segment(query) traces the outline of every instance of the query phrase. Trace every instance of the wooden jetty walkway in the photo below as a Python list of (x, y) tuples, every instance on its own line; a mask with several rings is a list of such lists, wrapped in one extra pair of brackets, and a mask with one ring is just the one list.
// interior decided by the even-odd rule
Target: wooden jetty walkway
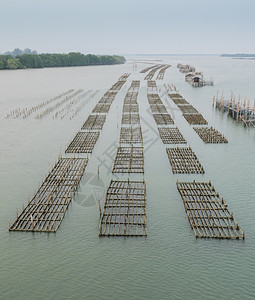
[(112, 180), (108, 188), (105, 199), (103, 210), (100, 217), (99, 232), (99, 236), (147, 236), (146, 215), (146, 185), (144, 181), (114, 181)]
[(9, 228), (10, 231), (33, 231), (56, 232), (62, 221), (68, 207), (78, 187), (78, 185), (88, 162), (88, 159), (84, 158), (61, 158), (56, 164), (39, 188), (37, 192), (20, 214), (17, 213), (17, 217), (14, 223)]
[(196, 155), (192, 150), (191, 147), (184, 147), (186, 148), (181, 147), (178, 147), (174, 148), (166, 148), (166, 150), (172, 169), (173, 174), (178, 173), (192, 174), (191, 173), (203, 174), (205, 173), (203, 168)]
[(194, 232), (196, 237), (201, 238), (233, 239), (245, 238), (245, 233), (234, 218), (232, 213), (228, 211), (228, 206), (222, 197), (221, 199), (213, 186), (212, 186), (210, 182), (177, 182), (177, 188), (182, 198), (190, 225)]

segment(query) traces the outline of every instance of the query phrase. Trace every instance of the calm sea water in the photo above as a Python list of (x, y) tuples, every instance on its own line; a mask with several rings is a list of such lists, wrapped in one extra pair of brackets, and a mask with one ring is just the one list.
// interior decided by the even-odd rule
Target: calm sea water
[[(133, 71), (132, 59), (138, 60), (142, 57), (130, 57), (125, 65), (32, 70), (0, 71), (0, 232), (0, 299), (7, 299), (255, 299), (255, 217), (254, 161), (255, 130), (245, 128), (212, 107), (212, 97), (218, 91), (233, 92), (254, 100), (255, 61), (239, 60), (217, 57), (183, 57), (147, 57), (142, 59), (161, 60), (155, 63), (168, 63), (173, 65), (166, 73), (163, 81), (157, 81), (163, 101), (174, 118), (177, 125), (197, 155), (205, 170), (205, 175), (173, 175), (165, 150), (166, 146), (159, 139), (156, 125), (150, 113), (146, 95), (146, 83), (139, 71), (149, 65), (138, 63), (137, 71)], [(79, 190), (56, 234), (8, 232), (8, 219), (14, 222), (17, 207), (21, 211), (22, 203), (26, 203), (29, 194), (30, 198), (60, 152), (64, 152), (66, 146), (77, 132), (103, 94), (125, 72), (132, 73), (113, 103), (106, 122), (89, 162)], [(138, 99), (140, 106), (141, 124), (144, 132), (145, 162), (145, 176), (130, 175), (130, 179), (145, 179), (147, 186), (147, 216), (148, 238), (98, 238), (99, 213), (97, 201), (103, 202), (104, 193), (112, 178), (127, 179), (126, 175), (116, 177), (110, 173), (118, 144), (123, 100), (132, 80), (142, 80)], [(211, 180), (216, 189), (228, 204), (236, 219), (246, 234), (246, 240), (197, 240), (189, 225), (182, 201), (176, 187), (176, 180)], [(71, 89), (100, 90), (74, 119), (52, 119), (52, 114), (41, 120), (37, 120), (32, 116), (26, 119), (5, 119), (6, 114), (18, 107), (28, 107)], [(165, 95), (163, 82), (175, 84), (182, 95), (202, 113), (209, 123), (227, 136), (229, 143), (225, 145), (205, 145)], [(208, 78), (215, 77), (214, 87), (192, 88), (175, 66), (179, 63), (191, 63)], [(98, 164), (100, 168), (100, 178), (96, 177)]]

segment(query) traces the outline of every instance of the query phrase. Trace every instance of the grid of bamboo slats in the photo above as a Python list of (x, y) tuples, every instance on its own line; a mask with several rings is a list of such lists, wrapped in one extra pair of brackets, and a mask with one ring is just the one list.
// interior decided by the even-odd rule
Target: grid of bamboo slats
[(185, 144), (187, 143), (183, 136), (177, 127), (173, 128), (158, 128), (158, 129), (160, 136), (161, 139), (164, 144)]
[(108, 113), (108, 112), (110, 108), (111, 104), (103, 104), (100, 103), (96, 104), (96, 105), (93, 110), (92, 113)]
[(130, 146), (132, 147), (119, 147), (115, 158), (114, 165), (112, 171), (114, 173), (144, 173), (144, 156), (143, 147), (136, 147)]
[(137, 93), (135, 92), (128, 92), (124, 100), (124, 105), (136, 105), (137, 103)]
[(193, 128), (195, 131), (203, 141), (205, 143), (228, 143), (228, 141), (219, 131), (212, 127), (193, 127)]
[(203, 238), (233, 239), (245, 238), (245, 233), (240, 227), (238, 223), (234, 218), (232, 213), (228, 211), (228, 206), (222, 197), (222, 200), (210, 182), (177, 182), (177, 187), (183, 201), (190, 225), (194, 232), (196, 237)]
[(139, 112), (139, 108), (138, 104), (124, 104), (123, 107), (123, 113), (137, 113)]
[(157, 76), (156, 80), (163, 80), (164, 78), (165, 72), (169, 67), (170, 69), (171, 65), (167, 65), (162, 68), (160, 70)]
[(152, 69), (160, 65), (154, 65), (149, 67), (148, 67), (140, 71), (140, 73), (146, 73)]
[(122, 124), (127, 124), (129, 125), (134, 124), (132, 125), (136, 124), (140, 124), (140, 118), (139, 114), (123, 114), (122, 117)]
[(62, 221), (70, 203), (78, 187), (78, 185), (88, 162), (88, 159), (82, 158), (61, 158), (57, 163), (41, 185), (31, 201), (29, 201), (27, 205), (19, 215), (17, 212), (17, 218), (13, 224), (9, 228), (10, 231), (31, 231), (54, 232), (58, 229)]
[(179, 104), (177, 105), (183, 114), (198, 114), (199, 112), (191, 105), (181, 105)]
[(163, 105), (163, 103), (161, 99), (159, 98), (158, 94), (148, 94), (148, 101), (150, 105), (159, 104), (159, 105)]
[(144, 80), (151, 80), (157, 71), (165, 66), (166, 65), (160, 65), (156, 67), (151, 70), (150, 71), (145, 77)]
[(166, 148), (166, 149), (170, 163), (172, 168), (172, 172), (175, 174), (176, 173), (184, 173), (189, 174), (191, 173), (204, 174), (204, 170), (196, 155), (192, 150), (191, 147), (187, 148), (188, 147), (182, 148), (184, 147), (179, 147), (175, 148)]
[(172, 98), (172, 100), (177, 106), (182, 105), (187, 105), (190, 103), (183, 98)]
[(184, 117), (189, 124), (194, 125), (207, 125), (208, 123), (201, 114), (183, 114)]
[(98, 103), (101, 104), (111, 104), (115, 98), (117, 93), (117, 91), (110, 91), (110, 90), (106, 92), (103, 96)]
[(81, 129), (84, 130), (102, 130), (104, 124), (106, 119), (106, 116), (104, 115), (90, 115), (85, 122)]
[(131, 73), (125, 73), (121, 76), (120, 76), (119, 80), (121, 81), (125, 80), (129, 77)]
[(67, 148), (65, 152), (68, 153), (92, 153), (92, 151), (96, 143), (100, 133), (99, 131), (95, 132), (78, 132), (72, 141)]
[(112, 180), (108, 188), (105, 199), (103, 210), (100, 217), (99, 232), (99, 236), (147, 236), (146, 215), (146, 185), (144, 181), (114, 181)]
[(165, 125), (174, 124), (174, 122), (172, 118), (169, 114), (153, 114), (154, 119), (157, 125)]
[(160, 105), (161, 104), (156, 104), (152, 105), (152, 103), (150, 106), (152, 113), (158, 113), (156, 114), (161, 113), (167, 113), (167, 110), (164, 104)]
[(110, 89), (112, 91), (119, 91), (126, 82), (126, 80), (119, 80), (114, 84), (113, 85)]
[(143, 138), (142, 133), (141, 126), (137, 126), (139, 127), (122, 127), (121, 130), (120, 134), (120, 138), (119, 142), (122, 143), (126, 143), (130, 144), (137, 143), (143, 143)]

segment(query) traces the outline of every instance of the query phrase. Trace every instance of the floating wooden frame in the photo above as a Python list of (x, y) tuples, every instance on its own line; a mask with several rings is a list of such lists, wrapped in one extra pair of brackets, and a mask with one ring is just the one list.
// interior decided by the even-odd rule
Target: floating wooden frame
[(205, 174), (204, 169), (198, 159), (196, 155), (192, 150), (191, 147), (184, 147), (186, 148), (180, 147), (176, 147), (178, 148), (166, 148), (166, 151), (168, 155), (169, 161), (171, 165), (173, 174), (179, 173), (192, 174), (196, 173), (197, 174)]
[(181, 95), (178, 93), (168, 93), (169, 97), (173, 100), (174, 99), (183, 99), (182, 95)]
[(160, 69), (158, 74), (156, 80), (163, 80), (164, 78), (165, 72), (169, 67), (170, 69), (171, 65), (166, 65), (166, 66)]
[(184, 117), (189, 124), (194, 125), (207, 125), (208, 123), (201, 114), (183, 114)]
[(104, 95), (100, 100), (98, 103), (101, 104), (111, 104), (115, 98), (117, 94), (117, 91), (107, 91)]
[(178, 105), (179, 108), (183, 114), (199, 114), (199, 112), (191, 105)]
[(110, 90), (112, 91), (116, 90), (114, 91), (119, 91), (126, 82), (126, 80), (118, 80), (111, 88)]
[(115, 158), (114, 165), (112, 171), (114, 173), (144, 173), (144, 156), (143, 147), (136, 147), (130, 146), (132, 147), (118, 147), (117, 153)]
[(157, 125), (167, 125), (174, 124), (174, 122), (172, 118), (169, 114), (153, 114), (154, 119)]
[(32, 199), (18, 216), (14, 223), (10, 226), (9, 231), (16, 231), (51, 232), (56, 232), (60, 225), (64, 217), (70, 203), (78, 187), (81, 178), (89, 160), (85, 158), (61, 158), (55, 165)]
[(139, 108), (138, 104), (134, 104), (130, 105), (131, 104), (127, 104), (125, 105), (124, 103), (123, 108), (123, 113), (137, 113), (139, 112)]
[(99, 131), (97, 132), (78, 132), (71, 143), (70, 143), (65, 152), (66, 153), (91, 153), (96, 143), (100, 133)]
[(183, 136), (177, 127), (173, 128), (158, 128), (158, 129), (160, 136), (161, 139), (164, 144), (185, 144), (187, 143)]
[(205, 143), (228, 143), (228, 141), (219, 131), (212, 127), (193, 127), (194, 130), (203, 141)]
[(179, 106), (180, 105), (187, 105), (190, 103), (183, 98), (172, 98), (172, 100), (175, 104)]
[(123, 114), (122, 117), (122, 124), (140, 124), (140, 118), (139, 114)]
[(220, 198), (218, 193), (216, 193), (215, 189), (210, 182), (177, 182), (177, 187), (183, 201), (190, 225), (194, 232), (196, 237), (203, 238), (232, 239), (245, 238), (245, 234), (234, 218), (232, 213), (229, 213), (228, 206), (224, 200)]
[(104, 104), (98, 103), (94, 108), (92, 112), (93, 113), (108, 113), (108, 112), (110, 108), (111, 104)]
[(138, 143), (143, 143), (143, 138), (142, 133), (141, 126), (137, 126), (139, 127), (122, 127), (120, 133), (120, 138), (119, 142), (122, 143), (131, 143), (129, 144)]
[(112, 180), (108, 188), (105, 199), (103, 210), (100, 216), (99, 231), (99, 236), (147, 236), (146, 213), (146, 185), (144, 181), (114, 181)]
[(102, 130), (104, 124), (106, 119), (106, 115), (90, 115), (87, 119), (83, 125), (81, 129), (84, 130)]
[(147, 86), (151, 88), (157, 88), (156, 81), (152, 80), (148, 80), (147, 82)]
[(164, 113), (167, 113), (167, 110), (165, 106), (166, 105), (162, 105), (157, 104), (153, 105), (150, 105), (150, 106), (152, 113), (158, 113), (156, 114), (162, 113), (160, 114)]

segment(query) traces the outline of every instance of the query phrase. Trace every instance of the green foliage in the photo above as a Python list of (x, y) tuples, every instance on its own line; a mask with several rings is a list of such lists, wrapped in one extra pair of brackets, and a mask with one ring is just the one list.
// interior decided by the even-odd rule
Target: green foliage
[(95, 65), (102, 65), (121, 64), (125, 63), (125, 58), (122, 56), (98, 56), (90, 54), (86, 55), (82, 54), (78, 52), (71, 52), (68, 54), (31, 54), (33, 53), (19, 55), (14, 58), (10, 55), (0, 55), (0, 69), (6, 69), (29, 68), (33, 68), (56, 67), (80, 66)]
[(20, 68), (20, 60), (17, 58), (9, 58), (7, 61), (7, 68), (10, 69), (14, 70)]

